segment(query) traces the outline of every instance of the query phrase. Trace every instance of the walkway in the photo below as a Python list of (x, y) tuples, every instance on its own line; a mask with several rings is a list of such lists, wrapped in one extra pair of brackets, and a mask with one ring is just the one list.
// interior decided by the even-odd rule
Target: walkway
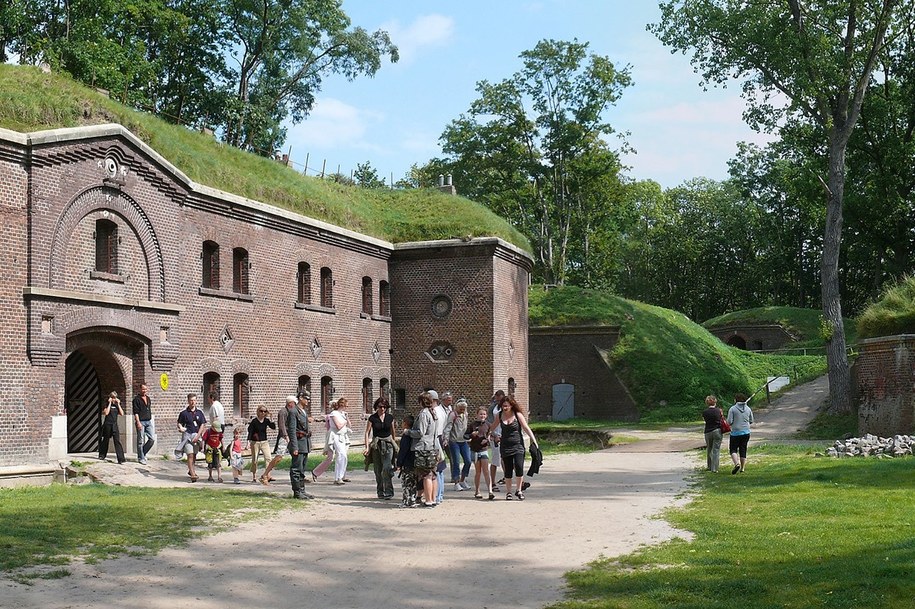
[[(689, 537), (656, 517), (667, 507), (684, 503), (688, 479), (699, 463), (702, 429), (681, 428), (660, 432), (622, 432), (644, 436), (644, 441), (590, 454), (548, 457), (524, 501), (476, 501), (469, 492), (447, 491), (445, 503), (437, 508), (398, 509), (395, 503), (375, 500), (372, 473), (351, 471), (352, 483), (338, 488), (325, 481), (307, 487), (319, 500), (293, 506), (270, 521), (243, 523), (229, 532), (199, 538), (189, 547), (168, 549), (153, 557), (123, 557), (94, 564), (76, 563), (68, 567), (73, 575), (59, 580), (35, 580), (31, 587), (0, 579), (0, 595), (4, 607), (55, 609), (93, 607), (167, 609), (189, 606), (198, 609), (223, 609), (227, 606), (372, 609), (389, 607), (420, 608), (512, 609), (544, 606), (563, 598), (563, 574), (602, 556), (615, 556), (678, 536)], [(760, 411), (756, 437), (779, 438), (808, 420), (826, 390), (822, 379), (790, 392), (765, 412)], [(188, 487), (182, 464), (152, 461), (149, 466), (94, 464), (93, 469), (122, 483)], [(221, 485), (257, 492), (289, 492), (280, 480), (271, 490), (255, 484)]]

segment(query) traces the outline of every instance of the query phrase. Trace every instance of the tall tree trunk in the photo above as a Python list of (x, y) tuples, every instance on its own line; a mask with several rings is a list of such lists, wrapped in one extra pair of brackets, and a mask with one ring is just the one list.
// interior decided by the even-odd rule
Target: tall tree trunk
[(823, 313), (831, 335), (826, 342), (826, 351), (830, 389), (829, 398), (829, 410), (835, 413), (850, 413), (852, 407), (850, 370), (847, 358), (841, 302), (838, 268), (841, 239), (845, 170), (845, 156), (847, 139), (838, 134), (832, 133), (828, 160), (829, 166), (827, 212), (821, 266), (821, 289)]

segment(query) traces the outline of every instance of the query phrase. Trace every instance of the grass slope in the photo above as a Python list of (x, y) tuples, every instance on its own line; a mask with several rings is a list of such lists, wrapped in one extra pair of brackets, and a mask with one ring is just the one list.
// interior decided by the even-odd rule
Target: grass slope
[(912, 457), (882, 460), (816, 458), (800, 449), (788, 447), (766, 447), (764, 456), (752, 445), (747, 472), (738, 476), (702, 474), (697, 484), (699, 493), (687, 507), (669, 512), (666, 517), (674, 526), (695, 533), (694, 541), (676, 540), (617, 559), (597, 561), (588, 569), (568, 574), (571, 600), (554, 605), (554, 609), (723, 609), (737, 606), (748, 609), (824, 607), (830, 609), (892, 609), (912, 606), (915, 590), (915, 540), (911, 533), (915, 496), (910, 490), (915, 479)]
[(153, 115), (132, 110), (60, 74), (45, 74), (32, 67), (0, 65), (0, 127), (21, 132), (119, 122), (196, 182), (256, 200), (393, 242), (439, 239), (469, 236), (496, 236), (530, 252), (530, 242), (507, 222), (484, 207), (464, 198), (447, 195), (434, 189), (396, 190), (359, 188), (305, 176), (274, 161), (221, 144), (215, 138), (161, 120)]
[(915, 334), (915, 277), (909, 277), (898, 284), (887, 289), (880, 300), (867, 307), (858, 319), (857, 327), (858, 335), (862, 338), (867, 338), (900, 334)]
[(728, 347), (702, 327), (679, 312), (624, 299), (605, 292), (566, 286), (545, 291), (541, 286), (533, 286), (529, 296), (530, 325), (616, 325), (621, 327), (621, 339), (611, 353), (611, 365), (632, 394), (642, 415), (642, 421), (676, 420), (694, 420), (699, 416), (705, 395), (712, 394), (722, 396), (722, 402), (727, 403), (736, 392), (751, 392), (765, 383), (766, 377), (788, 374), (795, 380), (806, 380), (825, 372), (825, 358), (812, 356), (760, 355)]
[[(732, 312), (705, 321), (702, 325), (706, 328), (710, 328), (751, 323), (778, 324), (797, 337), (797, 341), (786, 347), (791, 348), (816, 347), (825, 346), (821, 333), (822, 312), (818, 310), (783, 306), (768, 306)], [(856, 341), (855, 325), (852, 320), (846, 319), (844, 324), (847, 344), (852, 344)]]

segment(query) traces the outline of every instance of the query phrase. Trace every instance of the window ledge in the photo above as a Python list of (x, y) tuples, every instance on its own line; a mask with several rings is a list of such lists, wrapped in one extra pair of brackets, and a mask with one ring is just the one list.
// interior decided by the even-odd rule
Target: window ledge
[(390, 323), (392, 322), (392, 318), (390, 316), (380, 315), (372, 315), (371, 318), (372, 320)]
[(371, 319), (372, 317), (372, 315), (363, 311), (359, 315), (361, 319)]
[(201, 286), (198, 291), (200, 295), (216, 297), (247, 302), (254, 302), (254, 297), (250, 294), (240, 293), (232, 291), (227, 291), (203, 287)]
[(295, 303), (295, 308), (310, 311), (323, 313), (330, 314), (336, 314), (336, 309), (332, 307), (326, 307), (318, 305), (299, 303)]
[(118, 273), (110, 273), (94, 270), (90, 270), (89, 275), (90, 279), (99, 280), (117, 283), (126, 283), (126, 276)]

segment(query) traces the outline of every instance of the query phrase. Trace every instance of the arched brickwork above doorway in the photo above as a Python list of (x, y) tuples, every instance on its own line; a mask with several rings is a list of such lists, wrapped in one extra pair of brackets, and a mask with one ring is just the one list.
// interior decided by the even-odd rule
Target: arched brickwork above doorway
[(173, 367), (179, 353), (179, 344), (175, 343), (161, 343), (160, 338), (160, 329), (159, 320), (125, 309), (80, 307), (58, 316), (55, 321), (55, 332), (58, 337), (65, 338), (68, 346), (73, 337), (81, 336), (96, 329), (104, 329), (105, 333), (114, 336), (121, 336), (145, 344), (149, 349), (150, 364), (153, 370), (170, 371)]
[(50, 277), (48, 288), (55, 288), (63, 285), (63, 276), (66, 266), (63, 262), (69, 251), (69, 241), (78, 223), (87, 215), (96, 211), (108, 211), (116, 214), (126, 222), (137, 235), (143, 250), (148, 272), (149, 301), (165, 302), (165, 284), (163, 260), (161, 246), (150, 221), (144, 210), (129, 196), (117, 189), (104, 186), (97, 186), (84, 191), (75, 197), (61, 213), (54, 231), (49, 260)]

